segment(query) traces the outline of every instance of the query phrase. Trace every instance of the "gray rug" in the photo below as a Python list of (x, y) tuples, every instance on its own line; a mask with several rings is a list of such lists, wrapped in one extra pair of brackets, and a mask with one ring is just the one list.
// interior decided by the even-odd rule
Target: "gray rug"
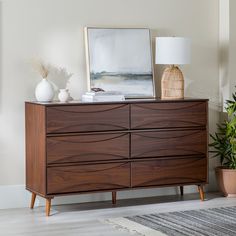
[(147, 236), (152, 235), (184, 236), (225, 236), (227, 235), (232, 236), (236, 236), (236, 207), (224, 207), (220, 208), (216, 208), (199, 210), (194, 210), (175, 212), (155, 214), (144, 215), (129, 217), (121, 218), (118, 220), (112, 220), (112, 222), (121, 228), (123, 228), (130, 232), (138, 233), (139, 235), (143, 235)]
[(224, 208), (217, 208), (201, 210), (193, 210), (187, 211), (157, 214), (143, 215), (141, 216), (127, 217), (127, 219), (151, 228), (161, 232), (169, 236), (184, 236), (182, 235), (191, 236), (202, 236), (200, 235), (209, 236), (223, 235), (236, 236), (236, 207), (226, 207)]

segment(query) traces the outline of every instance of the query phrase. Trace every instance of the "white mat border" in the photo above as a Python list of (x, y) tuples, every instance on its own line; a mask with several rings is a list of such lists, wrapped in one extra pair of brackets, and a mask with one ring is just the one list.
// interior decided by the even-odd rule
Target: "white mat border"
[(118, 217), (120, 218), (112, 218), (104, 220), (101, 222), (111, 225), (118, 230), (123, 231), (129, 232), (132, 235), (136, 234), (142, 236), (167, 236), (167, 235), (159, 231), (152, 229), (141, 224), (135, 222), (123, 217)]

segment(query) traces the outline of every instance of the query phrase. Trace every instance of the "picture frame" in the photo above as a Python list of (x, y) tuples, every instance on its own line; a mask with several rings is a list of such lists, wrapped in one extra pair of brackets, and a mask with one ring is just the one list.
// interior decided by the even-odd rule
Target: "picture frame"
[(87, 77), (87, 85), (89, 91), (96, 89), (107, 91), (112, 91), (119, 92), (125, 95), (126, 98), (155, 98), (155, 88), (154, 73), (153, 60), (150, 29), (146, 28), (121, 28), (85, 27), (85, 43), (86, 55)]

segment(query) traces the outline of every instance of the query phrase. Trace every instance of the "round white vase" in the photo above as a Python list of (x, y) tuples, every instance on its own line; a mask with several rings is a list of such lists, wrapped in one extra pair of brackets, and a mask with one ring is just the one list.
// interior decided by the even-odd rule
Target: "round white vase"
[(37, 101), (42, 102), (49, 102), (53, 100), (54, 94), (54, 90), (52, 85), (47, 79), (43, 78), (38, 84), (36, 87), (35, 92), (35, 96), (37, 100)]
[(69, 101), (70, 95), (68, 89), (60, 89), (60, 91), (58, 95), (58, 98), (60, 102), (65, 102)]

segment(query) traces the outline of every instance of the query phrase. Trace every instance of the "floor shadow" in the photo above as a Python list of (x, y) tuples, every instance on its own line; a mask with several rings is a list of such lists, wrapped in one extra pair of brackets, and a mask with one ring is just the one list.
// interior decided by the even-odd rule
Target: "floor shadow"
[[(57, 212), (66, 212), (71, 211), (69, 212), (78, 211), (96, 210), (103, 209), (108, 209), (120, 207), (127, 207), (143, 205), (155, 204), (164, 203), (168, 203), (181, 201), (194, 200), (199, 200), (199, 195), (198, 193), (195, 193), (191, 194), (185, 194), (184, 196), (178, 195), (161, 196), (142, 198), (127, 199), (123, 199), (119, 200), (118, 198), (116, 205), (112, 205), (111, 201), (94, 202), (86, 203), (75, 204), (59, 205), (55, 205), (51, 208)], [(205, 197), (205, 201), (207, 201), (218, 197), (221, 196), (219, 193), (207, 193)]]

